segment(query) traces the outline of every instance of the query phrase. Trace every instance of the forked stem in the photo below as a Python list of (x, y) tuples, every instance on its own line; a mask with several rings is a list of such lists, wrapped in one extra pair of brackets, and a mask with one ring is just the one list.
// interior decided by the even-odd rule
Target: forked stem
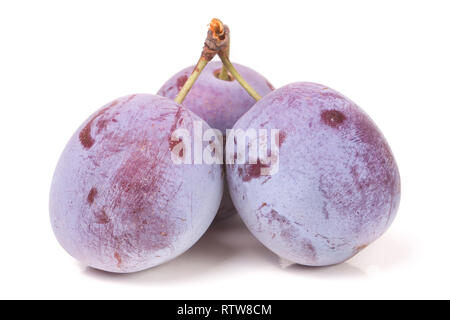
[(178, 94), (175, 99), (176, 103), (181, 104), (204, 68), (210, 62), (217, 53), (222, 61), (223, 67), (218, 77), (223, 80), (230, 80), (229, 78), (228, 71), (232, 75), (249, 94), (251, 96), (256, 100), (260, 100), (261, 96), (246, 82), (230, 62), (229, 57), (229, 28), (218, 19), (213, 18), (210, 25), (201, 56), (196, 66)]
[(175, 100), (176, 103), (181, 104), (197, 79), (209, 61), (211, 61), (218, 52), (222, 50), (226, 51), (228, 44), (229, 39), (228, 36), (229, 30), (227, 26), (223, 25), (220, 20), (214, 18), (209, 25), (209, 29), (204, 45), (201, 56), (196, 66), (176, 97)]
[(240, 84), (247, 92), (247, 93), (257, 101), (261, 99), (261, 97), (245, 80), (238, 72), (234, 67), (225, 53), (221, 52), (218, 53), (218, 54), (223, 64), (228, 70), (232, 75)]

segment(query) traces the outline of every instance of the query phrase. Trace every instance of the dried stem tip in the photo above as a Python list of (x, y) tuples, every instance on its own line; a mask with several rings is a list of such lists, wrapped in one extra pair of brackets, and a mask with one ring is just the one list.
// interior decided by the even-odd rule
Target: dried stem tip
[(208, 61), (212, 60), (213, 57), (220, 52), (227, 52), (229, 45), (229, 28), (225, 25), (218, 19), (214, 18), (210, 23), (208, 32), (207, 37), (205, 41), (203, 50), (202, 57)]
[(218, 19), (214, 17), (209, 25), (209, 29), (213, 34), (214, 37), (221, 40), (224, 40), (225, 36), (225, 31), (223, 23)]

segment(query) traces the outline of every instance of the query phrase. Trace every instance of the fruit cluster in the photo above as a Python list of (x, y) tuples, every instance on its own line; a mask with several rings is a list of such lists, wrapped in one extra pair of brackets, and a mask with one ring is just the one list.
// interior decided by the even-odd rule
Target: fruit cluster
[[(216, 18), (212, 20), (199, 63), (177, 73), (164, 84), (156, 95), (136, 94), (117, 99), (104, 106), (86, 120), (71, 138), (61, 156), (54, 174), (50, 196), (50, 214), (53, 230), (61, 245), (75, 258), (92, 267), (112, 272), (134, 272), (155, 266), (175, 258), (195, 244), (216, 217), (223, 219), (237, 212), (253, 235), (278, 256), (295, 263), (313, 266), (331, 265), (347, 260), (383, 234), (394, 220), (400, 201), (400, 180), (397, 165), (385, 138), (370, 118), (353, 102), (341, 94), (323, 85), (299, 82), (276, 89), (260, 74), (244, 66), (229, 61), (229, 28)], [(188, 161), (192, 154), (209, 155), (213, 161)], [(250, 155), (253, 149), (270, 156), (255, 158)], [(229, 128), (244, 134), (243, 140), (237, 135), (231, 136)], [(217, 54), (223, 61), (209, 63)], [(213, 132), (209, 137), (197, 129)], [(263, 135), (273, 130), (275, 134), (268, 137)], [(194, 133), (192, 138), (186, 137), (183, 133)], [(270, 140), (269, 147), (262, 148)]]

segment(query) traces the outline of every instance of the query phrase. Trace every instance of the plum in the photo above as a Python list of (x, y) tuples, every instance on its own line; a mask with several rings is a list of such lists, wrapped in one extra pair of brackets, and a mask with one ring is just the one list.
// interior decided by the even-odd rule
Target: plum
[[(232, 199), (237, 210), (246, 225), (258, 240), (280, 257), (302, 265), (321, 266), (336, 264), (349, 259), (383, 234), (391, 224), (396, 215), (400, 199), (400, 179), (398, 169), (391, 150), (382, 134), (368, 115), (353, 102), (341, 94), (323, 85), (311, 83), (294, 83), (278, 89), (262, 98), (235, 123), (234, 129), (279, 129), (276, 148), (268, 148), (274, 161), (270, 165), (259, 160), (255, 163), (227, 164), (227, 178)], [(274, 162), (278, 164), (278, 173), (268, 174), (270, 168)], [(235, 148), (236, 140), (228, 139), (226, 148)], [(247, 153), (253, 140), (246, 140), (244, 147)]]
[[(202, 72), (183, 102), (183, 105), (198, 115), (203, 119), (213, 128), (221, 130), (224, 137), (226, 133), (226, 129), (231, 129), (237, 120), (248, 110), (252, 107), (255, 101), (241, 86), (236, 80), (228, 81), (219, 79), (217, 76), (222, 67), (222, 62), (210, 62)], [(238, 71), (259, 94), (263, 96), (275, 89), (262, 75), (244, 65), (233, 64)], [(191, 66), (182, 70), (170, 78), (161, 88), (157, 94), (169, 98), (174, 99), (188, 78), (195, 66)], [(228, 188), (225, 186), (223, 198), (218, 214), (218, 218), (225, 218), (235, 213), (235, 210), (228, 192)]]
[[(50, 216), (53, 229), (58, 241), (68, 253), (85, 264), (101, 270), (122, 273), (138, 271), (160, 264), (176, 257), (191, 247), (209, 227), (218, 209), (223, 191), (223, 167), (219, 164), (178, 165), (171, 160), (175, 144), (171, 136), (176, 129), (192, 130), (193, 122), (198, 121), (207, 129), (207, 124), (192, 112), (169, 99), (154, 95), (138, 94), (120, 98), (106, 105), (86, 120), (71, 138), (61, 156), (54, 174), (50, 195)], [(183, 157), (183, 149), (179, 149), (177, 156)]]

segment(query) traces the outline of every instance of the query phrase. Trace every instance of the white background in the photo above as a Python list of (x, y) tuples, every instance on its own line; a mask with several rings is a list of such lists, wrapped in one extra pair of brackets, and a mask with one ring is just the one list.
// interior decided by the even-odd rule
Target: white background
[[(231, 1), (7, 1), (0, 1), (0, 153), (0, 298), (214, 298), (294, 298), (449, 298), (450, 276), (450, 210), (448, 205), (450, 172), (450, 6), (448, 1)], [(92, 270), (78, 263), (59, 246), (51, 230), (48, 215), (48, 195), (52, 174), (63, 147), (78, 126), (99, 107), (120, 96), (135, 93), (155, 93), (166, 79), (179, 70), (195, 63), (199, 56), (211, 17), (220, 17), (231, 29), (231, 59), (259, 71), (278, 87), (295, 81), (313, 81), (332, 87), (356, 101), (375, 121), (388, 139), (399, 165), (402, 181), (402, 200), (396, 221), (383, 237), (346, 263), (327, 268), (279, 267), (276, 257), (254, 239), (237, 218), (215, 225), (191, 250), (172, 262), (137, 274), (115, 275)]]

